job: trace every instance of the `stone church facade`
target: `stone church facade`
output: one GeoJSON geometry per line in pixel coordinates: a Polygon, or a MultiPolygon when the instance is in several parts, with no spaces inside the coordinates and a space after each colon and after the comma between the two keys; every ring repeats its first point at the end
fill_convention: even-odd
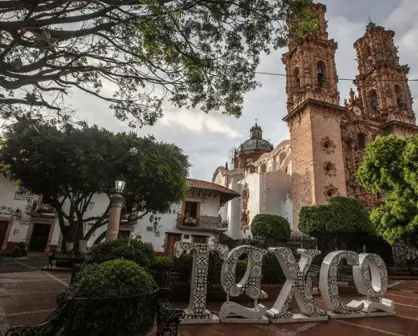
{"type": "Polygon", "coordinates": [[[290,141],[284,141],[275,148],[262,137],[262,129],[256,124],[251,130],[250,139],[243,143],[234,153],[234,168],[218,167],[213,176],[214,182],[240,192],[242,196],[228,203],[221,215],[230,221],[229,236],[234,239],[246,236],[252,219],[258,213],[277,213],[287,218],[293,230],[298,231],[299,210],[304,206],[327,203],[329,198],[336,195],[357,197],[362,200],[366,207],[374,207],[379,201],[379,195],[368,193],[357,185],[352,177],[357,168],[367,146],[379,135],[395,134],[403,138],[418,133],[415,117],[412,107],[413,101],[408,84],[409,66],[399,64],[397,48],[394,44],[394,32],[371,23],[366,28],[365,34],[354,43],[358,64],[358,74],[354,81],[358,94],[351,90],[348,97],[341,106],[337,84],[338,78],[335,61],[335,53],[339,45],[328,37],[325,5],[312,3],[309,9],[319,15],[319,26],[315,32],[304,38],[290,38],[289,49],[282,58],[286,71],[287,114],[283,120],[289,125],[290,141]]]}

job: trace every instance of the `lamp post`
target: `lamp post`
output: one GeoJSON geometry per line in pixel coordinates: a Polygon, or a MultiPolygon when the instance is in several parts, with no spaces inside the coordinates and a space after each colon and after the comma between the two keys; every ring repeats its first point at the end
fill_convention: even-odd
{"type": "Polygon", "coordinates": [[[111,207],[110,210],[109,219],[106,236],[106,240],[117,240],[118,236],[120,221],[121,211],[124,198],[123,199],[122,193],[125,187],[126,183],[123,179],[117,179],[115,182],[115,193],[110,196],[111,207]]]}

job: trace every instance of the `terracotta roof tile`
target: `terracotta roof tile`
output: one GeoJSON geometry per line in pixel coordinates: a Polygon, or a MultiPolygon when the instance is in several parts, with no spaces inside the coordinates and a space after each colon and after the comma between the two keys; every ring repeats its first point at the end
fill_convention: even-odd
{"type": "Polygon", "coordinates": [[[193,179],[187,179],[187,184],[189,188],[194,188],[217,191],[222,194],[238,197],[240,196],[240,194],[233,190],[220,185],[212,182],[205,181],[193,179]]]}

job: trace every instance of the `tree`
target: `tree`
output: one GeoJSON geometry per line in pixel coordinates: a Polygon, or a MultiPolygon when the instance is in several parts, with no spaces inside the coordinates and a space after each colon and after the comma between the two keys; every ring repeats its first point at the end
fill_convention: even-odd
{"type": "Polygon", "coordinates": [[[365,154],[355,175],[357,183],[362,187],[372,192],[380,192],[384,197],[384,201],[370,212],[370,216],[378,234],[391,244],[402,240],[418,247],[418,136],[410,137],[404,140],[394,135],[378,137],[366,148],[365,154]]]}
{"type": "Polygon", "coordinates": [[[151,212],[166,212],[172,204],[178,202],[185,197],[187,190],[188,159],[177,146],[156,141],[153,137],[138,138],[134,133],[121,133],[115,134],[95,126],[82,125],[78,127],[67,125],[60,129],[45,122],[37,123],[37,131],[28,128],[25,122],[19,122],[9,127],[4,137],[5,142],[0,151],[0,156],[4,171],[13,180],[17,181],[24,188],[43,197],[43,202],[51,205],[57,213],[60,227],[65,242],[77,242],[82,239],[89,239],[97,229],[107,224],[110,206],[101,215],[86,218],[85,214],[94,194],[103,193],[109,195],[114,191],[114,182],[121,174],[127,183],[124,195],[125,203],[122,215],[128,215],[130,222],[134,222],[151,212]],[[88,232],[84,232],[83,223],[94,223],[88,232]]]}
{"type": "Polygon", "coordinates": [[[254,238],[258,240],[262,240],[265,246],[273,247],[276,244],[287,242],[290,238],[290,232],[291,234],[290,226],[287,220],[279,215],[267,214],[257,214],[253,219],[251,223],[251,232],[254,238]]]}
{"type": "Polygon", "coordinates": [[[324,253],[338,249],[346,249],[350,248],[355,250],[361,248],[362,240],[360,238],[366,234],[373,233],[373,228],[367,211],[361,201],[355,198],[335,196],[330,198],[329,204],[323,205],[306,206],[301,209],[299,217],[299,229],[304,233],[312,237],[317,238],[319,248],[324,253]]]}
{"type": "Polygon", "coordinates": [[[285,45],[289,33],[301,35],[309,32],[318,25],[316,18],[305,10],[311,0],[246,0],[224,1],[192,0],[188,1],[168,0],[11,0],[0,2],[0,110],[4,116],[17,115],[25,111],[38,111],[42,108],[57,112],[61,117],[68,110],[64,97],[76,89],[107,101],[119,119],[137,120],[141,124],[153,124],[162,113],[162,102],[166,99],[178,106],[199,107],[206,112],[217,110],[237,116],[241,114],[244,94],[257,86],[254,76],[261,54],[285,45]],[[292,30],[285,23],[292,19],[292,30]]]}

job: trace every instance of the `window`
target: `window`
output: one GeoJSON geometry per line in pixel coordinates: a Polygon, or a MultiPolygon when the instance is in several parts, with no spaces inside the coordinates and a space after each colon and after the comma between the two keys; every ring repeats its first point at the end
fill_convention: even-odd
{"type": "Polygon", "coordinates": [[[185,204],[185,218],[190,218],[188,217],[197,218],[198,212],[197,214],[198,204],[197,202],[193,202],[187,201],[185,204]]]}
{"type": "Polygon", "coordinates": [[[369,100],[370,106],[372,110],[373,115],[374,114],[378,112],[379,104],[378,98],[377,94],[375,90],[371,90],[369,94],[369,100]]]}
{"type": "Polygon", "coordinates": [[[320,88],[324,88],[325,86],[325,64],[321,61],[320,60],[317,64],[317,69],[318,83],[318,87],[320,88]]]}
{"type": "Polygon", "coordinates": [[[406,105],[404,99],[401,89],[399,86],[400,85],[395,85],[395,89],[396,99],[397,106],[399,109],[404,110],[406,109],[406,105]]]}
{"type": "Polygon", "coordinates": [[[361,149],[365,149],[366,147],[366,136],[363,134],[359,134],[358,137],[358,148],[361,149]]]}
{"type": "Polygon", "coordinates": [[[261,172],[261,173],[265,173],[266,171],[266,164],[264,163],[262,163],[260,168],[261,172]]]}
{"type": "Polygon", "coordinates": [[[294,82],[295,80],[295,85],[296,87],[300,87],[300,76],[299,69],[300,68],[296,67],[293,72],[294,82]]]}

